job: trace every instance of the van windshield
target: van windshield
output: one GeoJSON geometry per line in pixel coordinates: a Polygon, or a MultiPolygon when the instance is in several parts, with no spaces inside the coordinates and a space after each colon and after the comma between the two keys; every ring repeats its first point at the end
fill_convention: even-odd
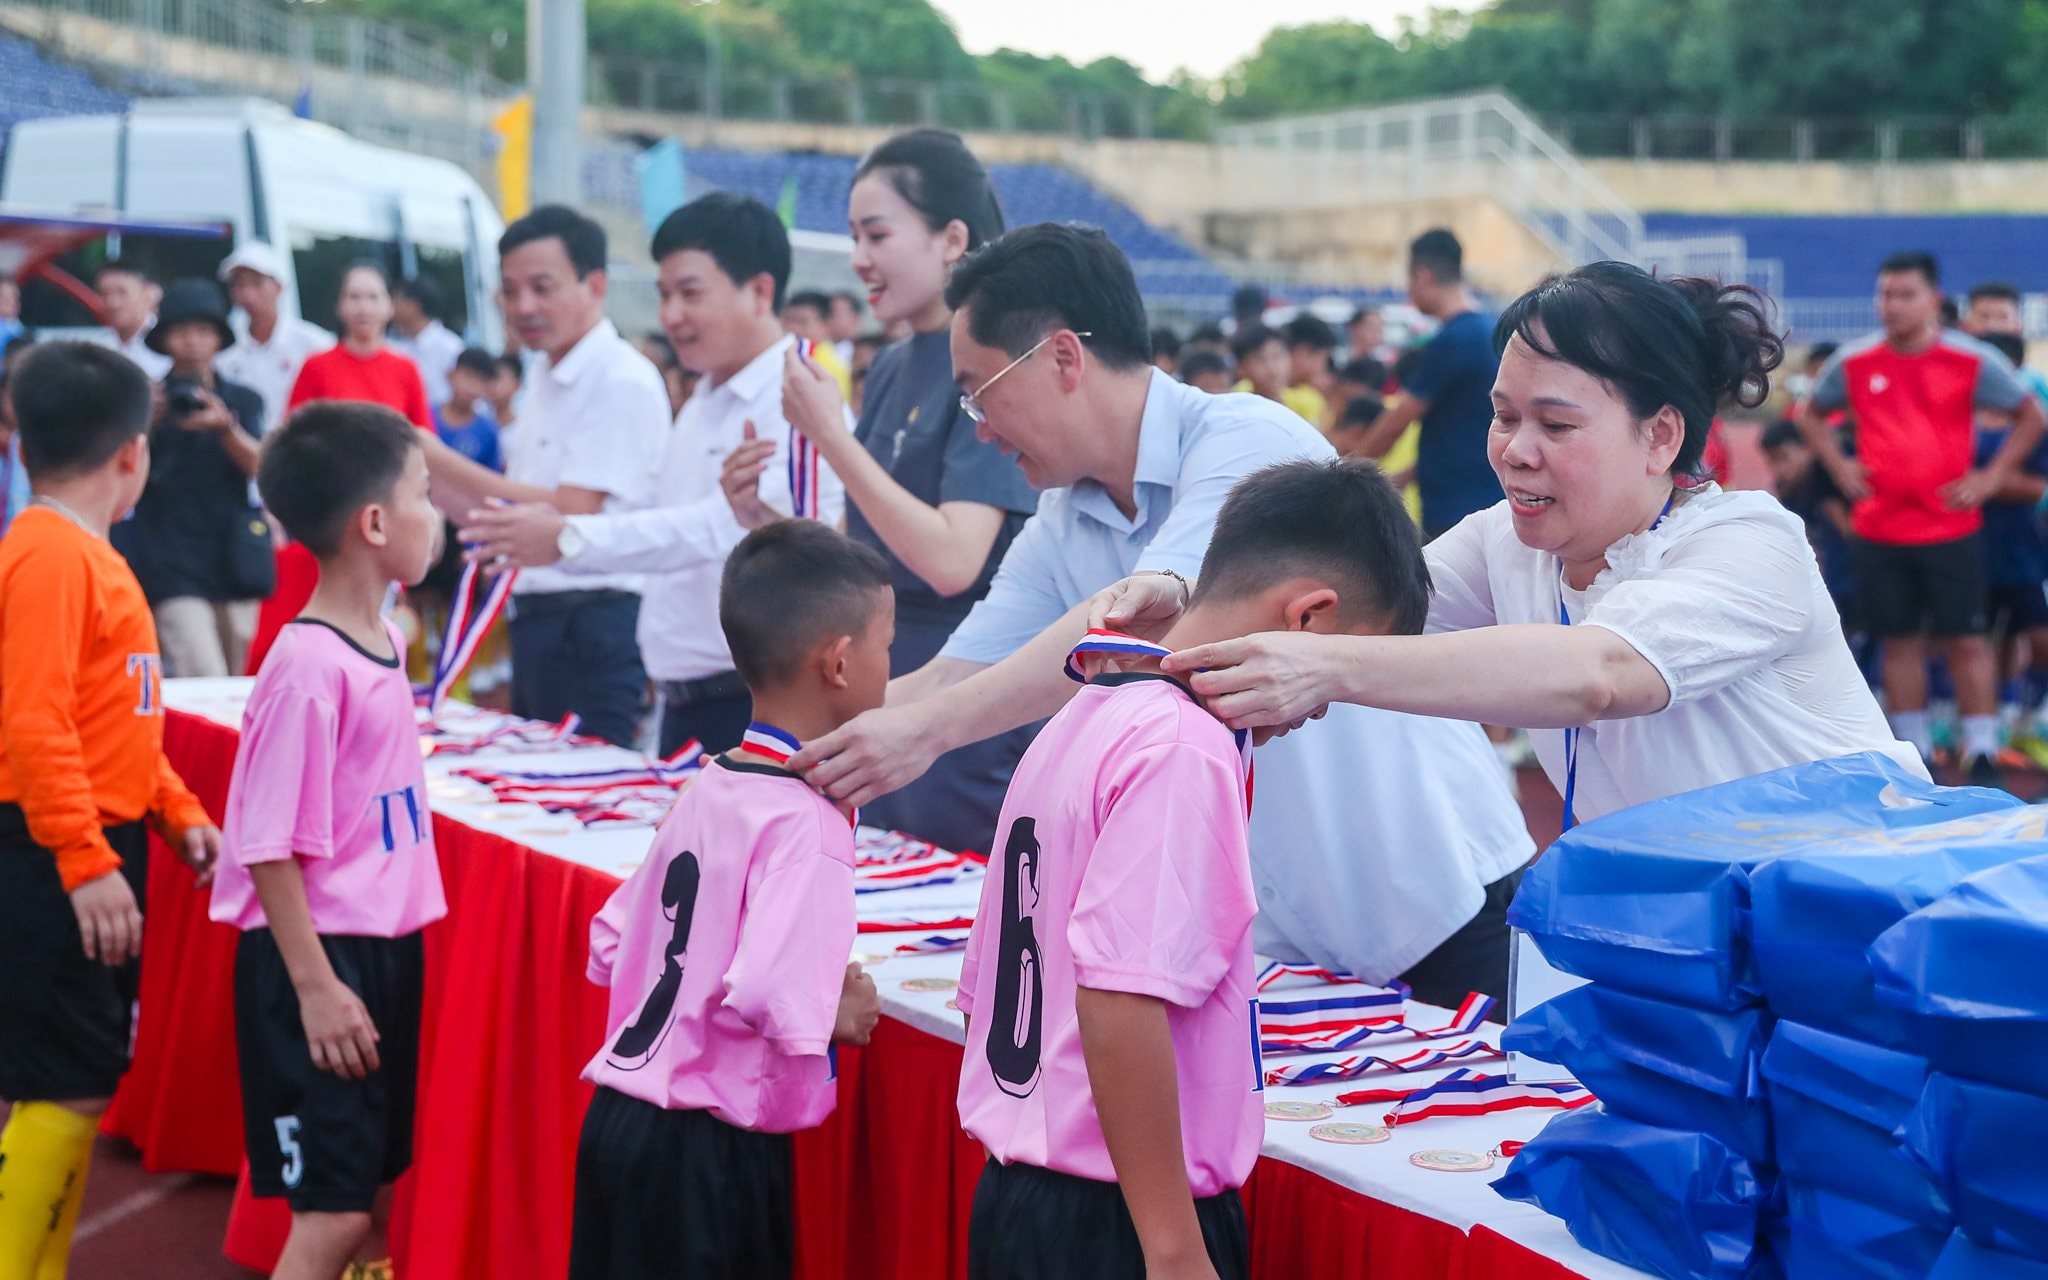
{"type": "MultiPolygon", "coordinates": [[[[216,278],[219,266],[233,248],[227,237],[168,236],[130,233],[98,241],[56,258],[54,265],[91,287],[96,269],[115,258],[138,267],[159,286],[184,277],[216,278]]],[[[98,320],[83,303],[48,280],[37,278],[22,283],[22,322],[32,330],[98,326],[98,320]]]]}

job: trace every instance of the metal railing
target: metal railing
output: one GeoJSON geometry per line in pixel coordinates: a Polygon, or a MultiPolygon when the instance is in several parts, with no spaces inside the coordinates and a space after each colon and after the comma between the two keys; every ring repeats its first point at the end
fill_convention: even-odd
{"type": "Polygon", "coordinates": [[[1897,164],[1909,162],[2048,158],[2048,116],[1750,119],[1728,116],[1641,117],[1618,114],[1570,114],[1544,117],[1545,127],[1581,157],[1687,161],[1897,164]]]}

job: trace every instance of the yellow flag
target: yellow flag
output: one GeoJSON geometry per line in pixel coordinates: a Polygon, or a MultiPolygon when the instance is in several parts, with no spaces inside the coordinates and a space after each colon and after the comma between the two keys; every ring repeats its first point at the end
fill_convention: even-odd
{"type": "Polygon", "coordinates": [[[520,95],[492,120],[492,129],[500,142],[496,160],[498,191],[501,215],[508,222],[526,214],[531,209],[532,142],[534,105],[530,95],[520,95]]]}

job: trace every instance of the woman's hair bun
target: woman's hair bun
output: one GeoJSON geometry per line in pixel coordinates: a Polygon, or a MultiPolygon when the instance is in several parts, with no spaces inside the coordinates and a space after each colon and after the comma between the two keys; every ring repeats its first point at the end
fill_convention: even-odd
{"type": "Polygon", "coordinates": [[[1769,375],[1781,365],[1784,357],[1784,338],[1771,327],[1769,300],[1760,291],[1746,284],[1725,285],[1709,278],[1675,277],[1667,281],[1697,314],[1703,329],[1702,354],[1709,385],[1716,403],[1732,403],[1748,409],[1760,406],[1769,395],[1769,375]]]}

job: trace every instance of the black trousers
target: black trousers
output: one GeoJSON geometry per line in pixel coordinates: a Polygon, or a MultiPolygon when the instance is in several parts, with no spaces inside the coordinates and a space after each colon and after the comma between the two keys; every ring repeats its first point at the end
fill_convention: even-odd
{"type": "Polygon", "coordinates": [[[744,694],[737,697],[719,698],[679,706],[664,705],[659,737],[661,755],[668,756],[693,739],[699,742],[707,754],[718,754],[738,747],[751,720],[751,696],[744,694]]]}
{"type": "Polygon", "coordinates": [[[788,1134],[763,1134],[736,1128],[701,1110],[670,1111],[601,1086],[587,1111],[577,1150],[569,1280],[784,1280],[793,1270],[794,1223],[791,1140],[788,1134]]]}
{"type": "MultiPolygon", "coordinates": [[[[1511,931],[1505,918],[1526,868],[1520,869],[1486,886],[1484,900],[1476,916],[1399,978],[1413,989],[1414,998],[1425,1003],[1456,1009],[1468,993],[1477,992],[1497,997],[1502,1011],[1506,1006],[1511,931]]],[[[1504,1011],[1495,1020],[1505,1020],[1504,1011]]]]}
{"type": "Polygon", "coordinates": [[[572,711],[581,718],[581,733],[621,746],[634,746],[648,684],[635,637],[641,597],[627,592],[602,590],[515,596],[509,630],[513,661],[512,712],[530,719],[553,723],[572,711]]]}
{"type": "MultiPolygon", "coordinates": [[[[1090,1180],[1021,1163],[1006,1165],[990,1160],[977,1186],[970,1219],[968,1280],[1145,1280],[1146,1266],[1139,1238],[1118,1184],[1090,1180]]],[[[1221,1280],[1250,1280],[1248,1230],[1237,1190],[1195,1200],[1197,1217],[1212,1266],[1221,1280]]]]}

